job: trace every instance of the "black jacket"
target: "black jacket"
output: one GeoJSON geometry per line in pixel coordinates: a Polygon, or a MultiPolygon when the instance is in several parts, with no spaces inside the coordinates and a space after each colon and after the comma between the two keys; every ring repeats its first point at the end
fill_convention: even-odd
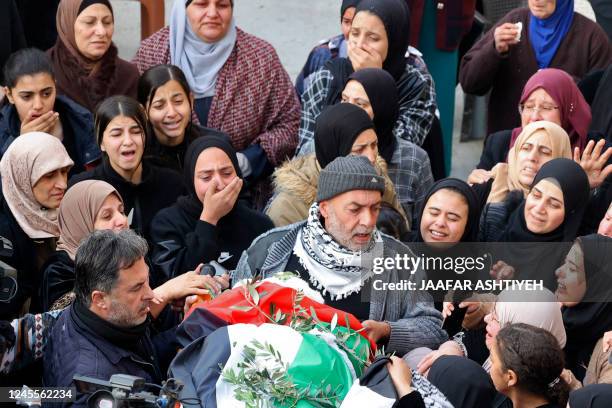
{"type": "Polygon", "coordinates": [[[26,40],[21,19],[19,13],[15,0],[4,0],[0,2],[0,85],[4,85],[3,70],[5,64],[11,54],[20,49],[26,47],[26,40]]]}
{"type": "MultiPolygon", "coordinates": [[[[40,283],[42,281],[41,270],[39,266],[39,247],[49,245],[49,239],[33,240],[24,232],[13,215],[0,190],[0,235],[3,239],[3,249],[12,246],[12,250],[0,251],[0,260],[17,270],[17,293],[7,302],[0,302],[0,320],[11,320],[17,317],[20,310],[27,298],[32,298],[32,303],[30,307],[31,312],[40,312],[40,304],[38,295],[40,283]],[[11,245],[6,245],[9,241],[11,245]]],[[[4,277],[1,281],[1,289],[5,289],[11,286],[12,279],[4,277]]],[[[2,292],[2,299],[5,299],[6,294],[2,292]]]]}
{"type": "Polygon", "coordinates": [[[74,262],[65,251],[56,251],[49,259],[43,268],[43,279],[41,291],[43,310],[48,311],[53,304],[65,294],[73,290],[75,281],[74,262]]]}
{"type": "MultiPolygon", "coordinates": [[[[30,239],[21,228],[12,214],[8,205],[2,195],[0,206],[0,235],[3,239],[5,248],[9,247],[8,242],[12,248],[0,256],[0,260],[17,270],[17,291],[14,297],[8,302],[0,303],[0,320],[10,320],[18,316],[19,311],[25,300],[35,292],[35,285],[37,273],[34,260],[35,256],[35,251],[30,239]]],[[[2,289],[6,289],[12,282],[5,277],[2,281],[2,289]]]]}
{"type": "Polygon", "coordinates": [[[154,243],[152,259],[157,273],[165,280],[172,278],[195,268],[201,263],[216,261],[228,270],[234,270],[243,251],[247,249],[257,236],[275,227],[270,219],[266,216],[249,208],[243,201],[238,201],[231,212],[222,218],[216,226],[200,220],[198,216],[191,215],[178,204],[161,211],[155,218],[151,226],[151,237],[154,243]]]}
{"type": "MultiPolygon", "coordinates": [[[[54,387],[74,387],[73,376],[77,374],[108,381],[113,374],[126,374],[144,378],[147,383],[160,383],[162,375],[156,348],[148,331],[141,339],[140,353],[119,347],[100,335],[96,331],[80,322],[73,312],[74,304],[61,314],[53,328],[47,343],[44,356],[44,380],[45,386],[54,387]]],[[[67,402],[61,406],[86,407],[88,395],[77,391],[74,406],[67,402]]]]}
{"type": "MultiPolygon", "coordinates": [[[[58,95],[55,102],[54,109],[59,114],[64,134],[63,144],[71,158],[75,163],[69,174],[77,174],[86,170],[85,165],[93,163],[100,159],[101,153],[94,136],[93,116],[89,111],[67,97],[58,95]]],[[[2,157],[10,145],[21,132],[21,123],[15,107],[11,104],[7,104],[0,109],[0,157],[2,157]]]]}
{"type": "Polygon", "coordinates": [[[507,161],[507,157],[509,150],[509,146],[512,135],[512,130],[503,130],[494,133],[488,136],[485,141],[479,163],[476,168],[481,169],[490,170],[498,163],[507,161]]]}
{"type": "Polygon", "coordinates": [[[212,135],[223,135],[225,134],[216,130],[200,126],[192,123],[186,128],[185,135],[183,142],[177,146],[170,147],[160,144],[155,135],[153,129],[149,128],[149,138],[146,143],[145,153],[144,158],[157,166],[175,170],[182,173],[183,171],[185,153],[190,144],[197,138],[201,136],[212,135]]]}
{"type": "Polygon", "coordinates": [[[119,192],[124,202],[126,216],[132,214],[130,227],[144,237],[151,243],[150,232],[151,221],[157,212],[173,204],[179,196],[185,193],[183,178],[175,171],[155,166],[143,160],[142,180],[140,184],[135,185],[125,180],[113,169],[108,160],[104,159],[102,164],[94,169],[77,175],[71,178],[69,182],[69,187],[83,180],[100,180],[108,182],[119,192]]]}

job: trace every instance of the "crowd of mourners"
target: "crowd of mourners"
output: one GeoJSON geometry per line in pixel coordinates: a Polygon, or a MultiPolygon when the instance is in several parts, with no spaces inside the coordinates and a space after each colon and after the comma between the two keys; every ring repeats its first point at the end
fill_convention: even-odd
{"type": "MultiPolygon", "coordinates": [[[[57,40],[48,50],[28,46],[13,0],[5,1],[0,8],[12,33],[1,38],[3,95],[0,111],[0,286],[0,386],[73,387],[75,374],[106,380],[118,373],[143,377],[147,383],[162,384],[179,349],[177,335],[187,309],[207,296],[219,294],[246,280],[267,279],[288,270],[304,281],[306,289],[320,293],[324,304],[358,318],[366,337],[390,356],[386,365],[400,407],[612,407],[612,43],[600,25],[574,11],[574,0],[527,0],[527,7],[511,10],[459,57],[459,45],[472,26],[477,1],[377,0],[342,0],[339,17],[341,33],[314,46],[294,84],[271,44],[239,28],[233,0],[174,0],[168,25],[142,41],[132,61],[121,60],[113,40],[115,15],[109,0],[59,0],[56,17],[57,40]],[[498,243],[504,250],[480,278],[503,280],[523,278],[536,269],[545,286],[530,294],[509,289],[487,292],[374,290],[373,259],[421,255],[467,255],[463,245],[498,243]],[[467,180],[446,177],[444,135],[449,112],[445,105],[458,81],[466,93],[488,95],[487,132],[482,153],[467,180]]],[[[421,269],[408,276],[396,265],[379,276],[389,285],[408,279],[448,279],[443,271],[421,269]]],[[[86,406],[89,395],[79,390],[75,400],[64,405],[86,406]]]]}

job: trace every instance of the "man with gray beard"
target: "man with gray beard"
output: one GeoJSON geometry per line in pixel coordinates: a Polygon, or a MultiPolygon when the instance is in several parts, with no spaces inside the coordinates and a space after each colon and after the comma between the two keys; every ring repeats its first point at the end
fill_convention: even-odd
{"type": "Polygon", "coordinates": [[[418,278],[422,271],[417,271],[416,275],[404,274],[396,268],[388,269],[376,276],[373,271],[374,259],[383,257],[396,259],[396,254],[414,256],[407,247],[395,239],[378,231],[376,225],[384,189],[384,180],[366,158],[361,156],[337,157],[320,172],[316,201],[311,207],[306,221],[274,229],[258,237],[243,254],[232,276],[234,282],[259,274],[265,278],[284,271],[295,272],[314,289],[320,291],[327,305],[351,313],[361,321],[369,337],[380,345],[385,345],[385,351],[394,352],[401,355],[413,349],[427,344],[438,345],[448,337],[442,329],[442,316],[434,307],[431,297],[427,293],[407,290],[382,291],[374,288],[373,281],[382,280],[387,283],[398,282],[403,279],[418,278]]]}

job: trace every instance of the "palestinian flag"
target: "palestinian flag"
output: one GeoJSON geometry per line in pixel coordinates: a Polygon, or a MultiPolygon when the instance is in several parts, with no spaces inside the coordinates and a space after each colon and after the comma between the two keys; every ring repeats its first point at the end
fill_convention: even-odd
{"type": "Polygon", "coordinates": [[[186,384],[181,398],[198,398],[202,406],[211,407],[276,406],[319,407],[339,407],[355,380],[363,373],[375,347],[363,333],[361,324],[354,316],[333,308],[304,295],[304,291],[284,286],[282,281],[264,281],[234,288],[209,301],[196,304],[179,328],[179,338],[184,347],[171,364],[170,375],[186,384]]]}
{"type": "Polygon", "coordinates": [[[170,367],[170,376],[180,380],[186,385],[181,398],[199,398],[202,407],[225,407],[262,406],[287,407],[293,406],[302,407],[338,407],[351,387],[356,377],[354,367],[346,352],[337,345],[334,336],[315,330],[309,333],[301,333],[287,326],[271,324],[254,325],[250,324],[236,324],[218,329],[206,338],[201,338],[193,342],[180,352],[170,367]]]}

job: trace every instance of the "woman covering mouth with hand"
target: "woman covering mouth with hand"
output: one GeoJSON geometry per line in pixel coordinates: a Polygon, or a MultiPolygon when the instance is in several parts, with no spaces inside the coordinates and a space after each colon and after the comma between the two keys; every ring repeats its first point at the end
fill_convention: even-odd
{"type": "Polygon", "coordinates": [[[98,108],[95,117],[96,138],[103,153],[103,163],[95,169],[72,177],[69,182],[70,187],[80,181],[93,179],[105,181],[114,187],[123,199],[130,227],[149,241],[149,227],[154,215],[160,210],[172,204],[184,191],[184,185],[180,174],[172,170],[159,167],[143,159],[145,148],[147,122],[145,110],[137,101],[125,96],[117,96],[106,99],[98,108]]]}
{"type": "Polygon", "coordinates": [[[51,62],[46,54],[38,49],[28,48],[17,51],[11,55],[4,68],[6,103],[0,109],[0,158],[4,154],[10,145],[19,135],[32,132],[41,132],[53,135],[61,141],[69,155],[75,163],[71,170],[71,175],[82,171],[98,162],[101,155],[93,134],[93,114],[64,95],[57,95],[56,79],[51,62]]]}

